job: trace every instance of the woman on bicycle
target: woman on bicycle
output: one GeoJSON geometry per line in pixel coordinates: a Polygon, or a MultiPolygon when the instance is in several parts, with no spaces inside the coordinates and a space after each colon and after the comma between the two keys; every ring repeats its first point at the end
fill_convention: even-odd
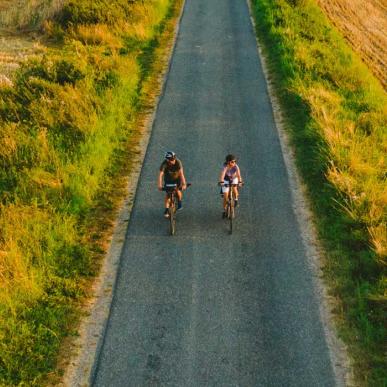
{"type": "MultiPolygon", "coordinates": [[[[182,209],[182,190],[186,190],[186,180],[184,174],[182,162],[177,158],[174,152],[168,151],[165,155],[165,159],[162,163],[159,170],[158,181],[158,188],[161,192],[165,184],[177,184],[178,210],[182,209]]],[[[164,216],[167,217],[169,216],[168,211],[169,206],[168,195],[165,195],[165,205],[164,216]]]]}
{"type": "MultiPolygon", "coordinates": [[[[223,195],[223,206],[224,210],[223,214],[223,218],[226,217],[226,210],[229,192],[229,184],[235,184],[242,183],[242,179],[239,167],[236,162],[236,157],[232,154],[227,154],[219,179],[219,183],[221,186],[221,192],[223,195]]],[[[234,202],[235,208],[238,204],[238,186],[232,187],[234,195],[234,202]]]]}

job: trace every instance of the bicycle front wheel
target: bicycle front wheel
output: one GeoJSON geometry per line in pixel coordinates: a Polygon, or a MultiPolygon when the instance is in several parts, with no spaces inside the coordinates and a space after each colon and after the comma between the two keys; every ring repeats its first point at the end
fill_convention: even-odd
{"type": "Polygon", "coordinates": [[[176,229],[176,225],[175,210],[174,206],[173,206],[169,208],[169,227],[170,235],[175,235],[176,229]]]}
{"type": "Polygon", "coordinates": [[[229,222],[229,233],[232,234],[233,230],[233,220],[235,215],[234,208],[234,203],[231,201],[228,205],[227,211],[227,215],[229,222]]]}

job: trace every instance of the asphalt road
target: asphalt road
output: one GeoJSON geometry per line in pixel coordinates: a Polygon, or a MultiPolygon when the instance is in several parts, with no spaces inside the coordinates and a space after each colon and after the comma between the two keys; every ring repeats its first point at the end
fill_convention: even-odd
{"type": "Polygon", "coordinates": [[[335,380],[320,317],[311,274],[293,210],[291,196],[279,140],[275,127],[264,77],[258,56],[254,34],[245,0],[187,0],[164,94],[160,102],[141,175],[123,252],[109,320],[101,352],[95,367],[93,386],[334,386],[335,380]],[[177,236],[169,237],[167,221],[163,217],[163,194],[157,191],[156,178],[165,150],[174,150],[183,162],[187,179],[193,184],[185,194],[184,210],[178,214],[177,236]],[[226,223],[221,217],[221,200],[216,182],[225,156],[229,152],[236,153],[246,184],[241,193],[234,234],[228,235],[226,223]]]}

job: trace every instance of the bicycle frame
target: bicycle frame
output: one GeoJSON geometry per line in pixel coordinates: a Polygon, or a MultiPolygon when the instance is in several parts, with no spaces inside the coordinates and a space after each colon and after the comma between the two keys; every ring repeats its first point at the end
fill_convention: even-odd
{"type": "Polygon", "coordinates": [[[166,191],[168,198],[169,208],[168,206],[169,222],[169,227],[170,235],[174,235],[176,230],[176,219],[175,215],[176,211],[176,199],[177,193],[178,187],[177,189],[177,184],[165,184],[163,190],[166,191]]]}

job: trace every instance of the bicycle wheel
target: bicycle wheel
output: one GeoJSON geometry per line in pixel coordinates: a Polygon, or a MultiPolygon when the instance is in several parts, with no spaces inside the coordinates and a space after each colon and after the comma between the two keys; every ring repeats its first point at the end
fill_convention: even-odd
{"type": "Polygon", "coordinates": [[[229,222],[229,233],[232,234],[233,228],[233,221],[235,213],[234,212],[234,204],[232,200],[228,203],[227,211],[227,215],[229,222]]]}
{"type": "Polygon", "coordinates": [[[175,208],[175,202],[173,201],[170,206],[169,209],[169,223],[170,235],[175,235],[176,227],[175,208]]]}

